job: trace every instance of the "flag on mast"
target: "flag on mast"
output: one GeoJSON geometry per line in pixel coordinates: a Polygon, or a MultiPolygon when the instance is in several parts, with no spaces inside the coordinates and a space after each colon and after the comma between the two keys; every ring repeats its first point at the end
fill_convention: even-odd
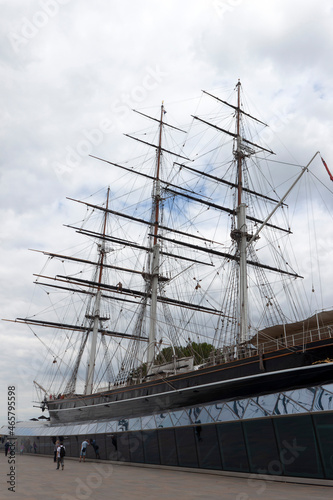
{"type": "Polygon", "coordinates": [[[328,174],[329,174],[330,180],[333,181],[333,177],[326,163],[322,157],[321,158],[322,162],[326,169],[328,174]]]}

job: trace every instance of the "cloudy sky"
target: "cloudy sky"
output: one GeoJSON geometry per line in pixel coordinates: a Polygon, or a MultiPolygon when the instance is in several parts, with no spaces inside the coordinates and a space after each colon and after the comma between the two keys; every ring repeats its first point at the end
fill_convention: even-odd
{"type": "MultiPolygon", "coordinates": [[[[106,166],[88,157],[89,153],[116,161],[124,157],[126,149],[122,133],[135,131],[138,118],[130,114],[132,108],[155,112],[164,98],[166,107],[172,106],[179,122],[189,122],[190,104],[200,97],[201,89],[212,91],[224,99],[223,89],[234,87],[239,77],[254,106],[253,111],[269,124],[273,133],[265,139],[274,150],[280,150],[286,159],[304,165],[318,149],[333,169],[333,71],[332,64],[333,42],[333,0],[320,0],[163,0],[0,0],[1,12],[1,147],[1,180],[0,184],[1,230],[0,261],[1,283],[0,297],[1,318],[14,318],[25,315],[33,298],[33,273],[42,269],[43,261],[41,254],[29,252],[28,248],[59,250],[59,239],[67,239],[62,224],[72,220],[66,196],[77,198],[105,187],[111,182],[106,166]]],[[[40,362],[40,344],[26,327],[1,321],[0,423],[6,423],[6,391],[8,385],[16,384],[18,388],[18,420],[24,420],[41,414],[31,406],[34,395],[32,382],[40,362]]],[[[328,225],[323,231],[323,252],[332,257],[333,236],[332,219],[326,208],[322,207],[322,215],[328,225]]],[[[319,159],[314,166],[317,176],[328,185],[330,181],[319,159]]],[[[333,209],[332,198],[327,197],[328,208],[333,209]]],[[[326,285],[326,294],[330,294],[331,280],[326,285]]],[[[328,268],[326,275],[333,277],[328,268]]]]}

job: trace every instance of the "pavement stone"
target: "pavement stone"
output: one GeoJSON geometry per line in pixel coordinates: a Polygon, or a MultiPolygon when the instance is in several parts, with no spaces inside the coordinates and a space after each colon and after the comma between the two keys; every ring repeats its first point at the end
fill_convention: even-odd
{"type": "Polygon", "coordinates": [[[133,500],[164,500],[168,499],[195,500],[260,500],[303,500],[309,498],[313,500],[333,499],[332,481],[326,482],[328,486],[254,479],[253,476],[232,476],[179,469],[163,468],[157,467],[153,468],[114,464],[109,462],[88,460],[84,463],[72,458],[65,458],[65,470],[57,470],[52,457],[36,455],[19,455],[15,457],[15,493],[8,491],[7,476],[9,469],[8,458],[0,454],[0,499],[53,500],[105,500],[110,499],[133,500]]]}

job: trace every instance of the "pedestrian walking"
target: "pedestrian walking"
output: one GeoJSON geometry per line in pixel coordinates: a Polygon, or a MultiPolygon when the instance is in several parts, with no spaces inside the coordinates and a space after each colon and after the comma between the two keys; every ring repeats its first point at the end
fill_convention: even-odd
{"type": "Polygon", "coordinates": [[[64,469],[64,458],[66,453],[65,448],[65,447],[62,442],[58,447],[57,452],[57,470],[60,470],[60,464],[63,471],[64,469]]]}
{"type": "Polygon", "coordinates": [[[6,441],[5,446],[5,456],[7,456],[9,447],[10,446],[8,441],[6,441]]]}

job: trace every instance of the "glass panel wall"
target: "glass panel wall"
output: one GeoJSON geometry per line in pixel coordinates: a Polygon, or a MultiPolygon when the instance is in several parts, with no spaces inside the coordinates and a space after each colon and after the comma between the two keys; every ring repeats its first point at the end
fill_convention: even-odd
{"type": "Polygon", "coordinates": [[[249,462],[251,472],[258,474],[268,474],[271,469],[274,468],[275,474],[282,474],[282,468],[279,460],[279,456],[272,420],[273,419],[257,419],[259,420],[245,421],[243,423],[243,427],[249,462]]]}
{"type": "Polygon", "coordinates": [[[145,462],[143,446],[143,437],[141,431],[137,431],[129,433],[129,447],[131,459],[132,462],[137,463],[143,463],[145,462]]]}
{"type": "Polygon", "coordinates": [[[318,477],[322,477],[323,473],[314,431],[312,420],[310,415],[303,415],[296,418],[291,416],[283,418],[274,419],[274,424],[280,452],[281,461],[285,474],[291,476],[318,477]]]}
{"type": "Polygon", "coordinates": [[[162,465],[174,466],[178,466],[178,460],[174,429],[159,429],[158,434],[160,453],[160,459],[162,465]]]}
{"type": "Polygon", "coordinates": [[[179,465],[185,467],[198,467],[198,462],[196,446],[196,442],[193,427],[186,427],[182,428],[176,428],[175,431],[177,451],[178,453],[179,465]]]}
{"type": "Polygon", "coordinates": [[[105,439],[106,443],[106,451],[108,460],[115,461],[119,460],[118,459],[118,437],[116,433],[112,434],[107,434],[105,439]]]}
{"type": "Polygon", "coordinates": [[[215,425],[211,425],[205,426],[198,425],[193,429],[195,429],[195,433],[197,448],[199,467],[201,468],[214,469],[221,470],[222,467],[220,450],[217,433],[215,425]]]}
{"type": "Polygon", "coordinates": [[[241,422],[232,422],[224,424],[219,424],[216,426],[218,434],[218,438],[220,446],[222,459],[222,469],[228,471],[249,472],[248,458],[245,444],[243,431],[241,422]]]}
{"type": "Polygon", "coordinates": [[[320,453],[325,473],[325,477],[329,479],[333,479],[333,417],[332,412],[328,414],[322,414],[313,416],[320,453]]]}
{"type": "Polygon", "coordinates": [[[157,430],[152,431],[142,431],[142,435],[144,454],[146,464],[147,463],[156,464],[160,464],[159,445],[158,441],[157,430]]]}
{"type": "MultiPolygon", "coordinates": [[[[64,440],[67,456],[78,457],[83,439],[94,439],[98,446],[101,459],[139,463],[146,463],[242,472],[264,473],[278,475],[333,479],[333,384],[321,387],[307,388],[230,402],[220,402],[167,411],[160,414],[102,422],[97,421],[76,425],[61,426],[18,424],[16,429],[18,453],[22,444],[24,453],[34,453],[35,445],[37,453],[53,456],[54,444],[57,439],[64,440]]],[[[93,446],[88,446],[87,457],[95,460],[96,456],[93,446]]]]}
{"type": "Polygon", "coordinates": [[[118,434],[117,438],[118,448],[117,447],[118,454],[118,460],[122,462],[130,461],[129,440],[129,435],[128,431],[123,433],[118,434]]]}

